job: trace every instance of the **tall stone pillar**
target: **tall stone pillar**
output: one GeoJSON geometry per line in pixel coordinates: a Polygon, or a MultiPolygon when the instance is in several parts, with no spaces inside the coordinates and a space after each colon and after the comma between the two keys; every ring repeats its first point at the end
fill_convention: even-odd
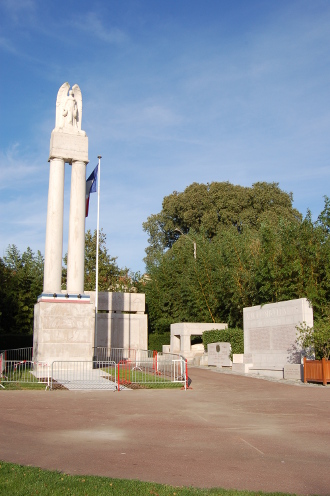
{"type": "Polygon", "coordinates": [[[63,239],[63,220],[64,198],[64,160],[61,158],[52,158],[50,162],[48,201],[47,215],[46,234],[45,253],[44,274],[43,293],[61,293],[62,261],[63,239]]]}
{"type": "Polygon", "coordinates": [[[72,161],[71,183],[70,204],[69,231],[68,248],[67,281],[67,293],[72,294],[82,294],[84,291],[84,265],[85,243],[85,206],[86,184],[86,163],[81,161],[72,161]]]}
{"type": "Polygon", "coordinates": [[[51,132],[50,149],[50,171],[46,236],[44,279],[43,293],[40,297],[44,300],[54,297],[57,301],[64,298],[61,287],[63,238],[64,181],[64,163],[72,164],[68,248],[67,279],[67,291],[64,290],[66,299],[71,295],[79,295],[78,301],[84,292],[84,256],[85,222],[86,174],[86,166],[88,162],[88,139],[85,132],[81,130],[82,107],[81,92],[78,85],[74,85],[73,89],[69,91],[70,83],[64,83],[58,92],[56,104],[56,118],[55,129],[51,132]]]}
{"type": "Polygon", "coordinates": [[[88,162],[88,139],[85,132],[81,130],[82,108],[82,96],[78,85],[74,85],[71,91],[69,83],[63,83],[57,94],[55,127],[51,133],[49,161],[50,168],[44,275],[43,293],[39,296],[34,311],[34,360],[50,364],[54,361],[65,361],[69,365],[74,361],[92,361],[93,353],[95,313],[89,295],[84,295],[84,257],[86,178],[86,166],[88,162]],[[67,272],[67,289],[61,289],[63,237],[64,181],[64,171],[65,163],[72,165],[69,225],[69,237],[67,272]]]}

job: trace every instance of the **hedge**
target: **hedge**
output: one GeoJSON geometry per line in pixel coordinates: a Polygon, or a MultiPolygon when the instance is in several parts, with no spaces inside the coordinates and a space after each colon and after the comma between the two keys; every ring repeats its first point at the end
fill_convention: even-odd
{"type": "Polygon", "coordinates": [[[154,333],[150,333],[148,337],[148,349],[151,350],[155,350],[159,352],[163,351],[162,350],[162,345],[169,345],[170,343],[170,332],[165,332],[161,334],[154,333]]]}
{"type": "Polygon", "coordinates": [[[204,347],[207,351],[207,344],[211,343],[220,342],[230,342],[231,346],[231,353],[230,358],[232,359],[232,354],[240,354],[244,353],[244,337],[243,330],[238,328],[230,328],[222,330],[212,330],[203,332],[202,336],[204,347]]]}

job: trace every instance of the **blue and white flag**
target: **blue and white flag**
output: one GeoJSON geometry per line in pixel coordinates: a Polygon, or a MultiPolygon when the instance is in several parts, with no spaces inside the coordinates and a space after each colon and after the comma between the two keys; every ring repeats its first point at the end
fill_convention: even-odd
{"type": "Polygon", "coordinates": [[[89,216],[88,215],[89,209],[89,201],[90,193],[96,192],[97,190],[96,188],[97,182],[98,164],[86,181],[86,206],[85,217],[89,216]]]}

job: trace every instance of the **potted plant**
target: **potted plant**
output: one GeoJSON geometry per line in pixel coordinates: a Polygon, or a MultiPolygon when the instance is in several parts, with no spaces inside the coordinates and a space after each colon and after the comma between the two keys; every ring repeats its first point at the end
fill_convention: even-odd
{"type": "Polygon", "coordinates": [[[303,323],[300,327],[297,327],[298,333],[297,342],[306,350],[308,350],[308,355],[313,357],[313,359],[308,359],[304,356],[304,382],[322,382],[325,386],[330,380],[330,317],[317,320],[312,328],[303,323]]]}

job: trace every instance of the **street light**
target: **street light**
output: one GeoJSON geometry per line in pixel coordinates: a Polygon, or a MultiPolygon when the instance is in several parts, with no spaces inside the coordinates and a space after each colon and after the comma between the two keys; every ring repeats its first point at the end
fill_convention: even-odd
{"type": "Polygon", "coordinates": [[[180,233],[181,235],[185,236],[193,243],[194,247],[194,258],[196,261],[197,255],[197,247],[196,242],[191,239],[188,235],[182,232],[179,228],[175,228],[174,231],[176,231],[180,233]]]}

